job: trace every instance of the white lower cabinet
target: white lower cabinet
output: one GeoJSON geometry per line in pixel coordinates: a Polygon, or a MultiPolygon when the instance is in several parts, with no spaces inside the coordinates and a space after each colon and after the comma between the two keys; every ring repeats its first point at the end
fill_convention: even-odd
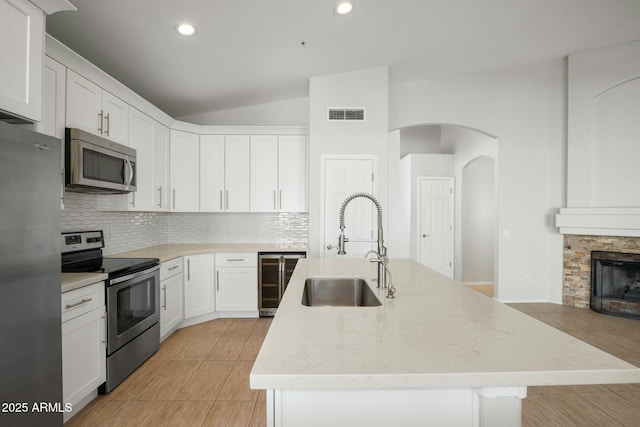
{"type": "Polygon", "coordinates": [[[215,253],[216,273],[216,311],[221,312],[245,312],[249,311],[253,312],[258,310],[257,258],[257,253],[215,253]]]}
{"type": "Polygon", "coordinates": [[[177,328],[184,318],[184,299],[183,258],[178,258],[161,264],[160,273],[160,292],[161,310],[160,312],[161,340],[164,339],[177,328]]]}
{"type": "Polygon", "coordinates": [[[97,388],[106,381],[106,322],[105,289],[103,281],[95,284],[62,294],[62,349],[63,371],[63,399],[65,403],[70,403],[74,410],[70,413],[65,413],[65,421],[76,413],[89,401],[85,400],[93,393],[97,395],[97,388]]]}
{"type": "Polygon", "coordinates": [[[214,278],[215,270],[215,262],[214,253],[208,254],[191,255],[184,257],[184,303],[185,319],[186,319],[215,312],[215,282],[214,278]]]}

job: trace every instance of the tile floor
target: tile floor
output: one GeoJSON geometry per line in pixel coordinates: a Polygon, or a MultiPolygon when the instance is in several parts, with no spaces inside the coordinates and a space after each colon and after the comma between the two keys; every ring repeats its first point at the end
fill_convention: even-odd
{"type": "Polygon", "coordinates": [[[160,350],[112,392],[106,395],[101,395],[73,418],[65,425],[70,427],[85,426],[194,426],[247,427],[264,426],[266,422],[265,392],[250,390],[249,385],[249,374],[270,324],[271,318],[256,319],[220,319],[178,330],[161,344],[160,350]]]}
{"type": "MultiPolygon", "coordinates": [[[[155,355],[110,394],[100,396],[66,424],[71,427],[84,426],[201,426],[249,427],[264,426],[266,421],[264,392],[249,390],[248,375],[270,324],[270,318],[255,319],[220,319],[179,330],[166,340],[155,355]]],[[[528,396],[523,402],[522,427],[617,426],[640,426],[640,384],[530,387],[528,396]]],[[[640,321],[601,315],[592,311],[557,305],[537,304],[510,304],[515,308],[640,367],[640,321]]]]}

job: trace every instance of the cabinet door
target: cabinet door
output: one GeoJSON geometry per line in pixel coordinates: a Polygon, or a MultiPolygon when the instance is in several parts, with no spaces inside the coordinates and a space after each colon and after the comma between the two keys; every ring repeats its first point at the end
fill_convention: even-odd
{"type": "Polygon", "coordinates": [[[99,308],[65,322],[62,325],[63,394],[63,402],[75,405],[106,381],[106,315],[104,307],[99,308]]]}
{"type": "Polygon", "coordinates": [[[202,254],[184,257],[184,298],[185,318],[189,318],[214,312],[215,306],[214,254],[202,254]]]}
{"type": "Polygon", "coordinates": [[[154,120],[154,145],[153,152],[154,156],[153,163],[153,202],[154,210],[169,211],[169,158],[170,132],[169,128],[154,120]]]}
{"type": "Polygon", "coordinates": [[[200,210],[203,212],[221,212],[225,210],[225,135],[200,135],[200,210]]]}
{"type": "Polygon", "coordinates": [[[59,138],[64,141],[65,133],[65,104],[66,82],[66,67],[58,62],[45,55],[43,78],[42,120],[37,125],[37,131],[41,133],[59,138]]]}
{"type": "Polygon", "coordinates": [[[128,104],[106,91],[102,91],[102,114],[103,112],[102,134],[105,138],[124,145],[128,145],[129,140],[128,135],[128,130],[129,108],[128,104]]]}
{"type": "Polygon", "coordinates": [[[161,281],[160,287],[161,291],[161,309],[160,314],[161,338],[163,338],[176,327],[177,327],[184,318],[183,303],[183,275],[176,275],[165,280],[161,281]]]}
{"type": "Polygon", "coordinates": [[[218,268],[216,272],[216,311],[256,311],[258,307],[257,282],[257,271],[256,267],[231,267],[227,268],[218,268]]]}
{"type": "Polygon", "coordinates": [[[171,211],[182,212],[199,212],[199,136],[191,133],[175,130],[171,130],[170,154],[171,174],[170,172],[171,190],[171,211]]]}
{"type": "Polygon", "coordinates": [[[250,212],[250,140],[248,135],[227,135],[225,138],[225,210],[229,212],[250,212]]]}
{"type": "Polygon", "coordinates": [[[274,212],[278,210],[278,137],[274,135],[268,135],[266,136],[251,136],[251,153],[250,157],[251,169],[251,212],[274,212]]]}
{"type": "Polygon", "coordinates": [[[44,13],[30,2],[25,0],[0,0],[0,38],[3,44],[0,59],[0,110],[4,110],[34,121],[40,121],[42,112],[41,107],[43,58],[44,50],[44,13]]]}
{"type": "Polygon", "coordinates": [[[136,191],[128,194],[129,209],[141,210],[145,211],[154,210],[158,208],[154,203],[154,198],[156,190],[154,183],[154,159],[155,155],[154,144],[154,120],[145,114],[131,107],[129,122],[129,136],[130,146],[136,150],[136,191]]]}
{"type": "Polygon", "coordinates": [[[90,81],[71,70],[67,68],[67,92],[66,121],[67,127],[74,128],[78,128],[97,135],[102,135],[103,130],[102,111],[102,89],[98,86],[90,81]]]}
{"type": "Polygon", "coordinates": [[[307,210],[306,205],[306,136],[280,136],[278,150],[278,210],[285,212],[304,212],[307,210]]]}

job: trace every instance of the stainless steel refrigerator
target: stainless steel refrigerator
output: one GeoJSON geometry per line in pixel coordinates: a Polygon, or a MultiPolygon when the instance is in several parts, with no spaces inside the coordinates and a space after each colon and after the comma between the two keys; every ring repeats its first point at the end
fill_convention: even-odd
{"type": "Polygon", "coordinates": [[[0,122],[0,406],[0,426],[54,426],[63,424],[61,326],[60,237],[61,141],[14,125],[0,122]]]}

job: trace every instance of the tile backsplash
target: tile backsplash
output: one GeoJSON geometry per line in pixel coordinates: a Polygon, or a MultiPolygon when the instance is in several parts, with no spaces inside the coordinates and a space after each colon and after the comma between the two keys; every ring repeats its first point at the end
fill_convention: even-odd
{"type": "Polygon", "coordinates": [[[61,213],[61,231],[103,230],[105,237],[105,247],[104,251],[105,255],[168,243],[217,243],[246,242],[308,245],[308,214],[304,213],[174,213],[132,212],[101,212],[96,210],[96,195],[90,194],[65,192],[65,208],[61,213]]]}

